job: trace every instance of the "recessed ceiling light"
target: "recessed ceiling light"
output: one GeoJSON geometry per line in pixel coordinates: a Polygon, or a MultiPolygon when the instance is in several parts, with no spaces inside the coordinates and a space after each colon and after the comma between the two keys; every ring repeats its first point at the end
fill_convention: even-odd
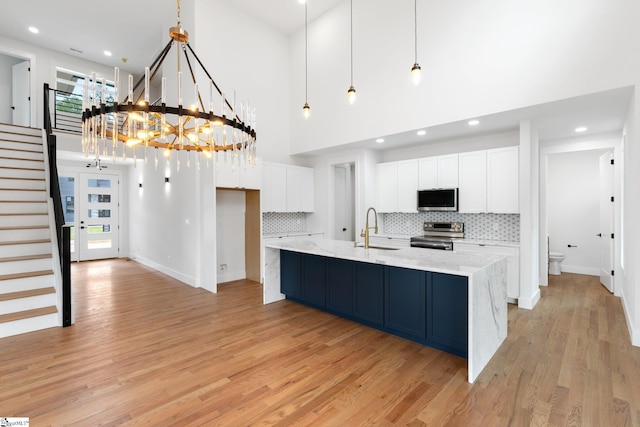
{"type": "Polygon", "coordinates": [[[376,138],[376,143],[383,143],[384,141],[384,139],[382,138],[378,138],[377,140],[376,138]]]}
{"type": "Polygon", "coordinates": [[[103,52],[105,56],[110,56],[108,57],[112,56],[112,52],[111,52],[107,50],[106,50],[103,52]]]}
{"type": "Polygon", "coordinates": [[[39,29],[35,27],[31,26],[27,28],[29,29],[28,30],[33,33],[36,34],[37,34],[39,33],[39,29]]]}
{"type": "Polygon", "coordinates": [[[580,133],[587,131],[589,129],[586,127],[583,126],[575,128],[575,132],[580,133]]]}
{"type": "Polygon", "coordinates": [[[468,125],[473,126],[475,126],[479,124],[480,122],[479,120],[476,119],[468,121],[468,125]]]}
{"type": "Polygon", "coordinates": [[[418,136],[422,136],[426,134],[426,130],[419,130],[418,132],[417,130],[417,134],[418,136]]]}

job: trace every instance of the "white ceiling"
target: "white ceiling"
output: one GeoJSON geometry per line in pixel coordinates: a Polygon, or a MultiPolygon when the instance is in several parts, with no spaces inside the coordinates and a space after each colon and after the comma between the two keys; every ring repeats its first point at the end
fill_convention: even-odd
{"type": "MultiPolygon", "coordinates": [[[[176,2],[172,0],[112,0],[100,4],[78,0],[53,1],[49,0],[24,0],[8,3],[0,15],[0,35],[76,56],[109,66],[118,66],[129,71],[138,72],[148,65],[168,40],[165,22],[172,22],[176,16],[176,2]],[[32,34],[26,29],[30,26],[39,27],[40,34],[32,34]],[[110,59],[102,53],[106,48],[114,53],[110,59]],[[121,58],[127,58],[126,66],[122,64],[121,58]]],[[[481,124],[473,128],[466,125],[466,121],[431,127],[425,136],[418,137],[413,129],[394,135],[379,135],[385,138],[385,144],[377,144],[372,140],[355,142],[349,145],[379,149],[387,149],[485,133],[517,129],[520,119],[533,119],[542,140],[551,140],[575,136],[575,126],[587,126],[590,134],[617,131],[622,128],[633,88],[624,88],[592,95],[481,117],[481,124]]],[[[304,6],[296,0],[223,0],[286,35],[290,35],[304,26],[304,6]]],[[[309,5],[309,21],[313,20],[334,7],[343,0],[313,0],[309,5]]]]}

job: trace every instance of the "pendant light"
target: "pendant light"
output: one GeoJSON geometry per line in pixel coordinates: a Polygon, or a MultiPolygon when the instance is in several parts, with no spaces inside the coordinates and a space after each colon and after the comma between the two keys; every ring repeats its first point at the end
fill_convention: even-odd
{"type": "Polygon", "coordinates": [[[347,92],[348,98],[349,103],[352,105],[356,102],[356,91],[353,84],[353,0],[351,0],[350,3],[351,7],[350,14],[350,26],[351,48],[351,84],[347,92]]]}
{"type": "Polygon", "coordinates": [[[414,64],[411,70],[411,74],[412,82],[416,85],[420,84],[421,78],[421,68],[417,60],[417,0],[414,0],[414,43],[415,51],[414,64]]]}
{"type": "Polygon", "coordinates": [[[308,24],[307,13],[307,2],[305,2],[305,62],[305,103],[303,107],[303,118],[308,119],[310,115],[310,107],[308,103],[308,52],[307,54],[308,46],[308,32],[307,28],[308,24]]]}

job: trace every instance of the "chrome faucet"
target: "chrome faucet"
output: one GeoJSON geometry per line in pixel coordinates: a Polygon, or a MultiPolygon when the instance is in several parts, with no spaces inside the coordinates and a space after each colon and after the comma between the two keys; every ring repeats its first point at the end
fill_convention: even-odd
{"type": "Polygon", "coordinates": [[[374,228],[374,233],[376,234],[378,233],[377,214],[376,210],[372,207],[370,207],[367,211],[366,215],[365,228],[361,231],[360,236],[365,238],[364,245],[365,249],[369,249],[369,229],[374,228]],[[369,216],[370,211],[374,212],[375,223],[374,227],[370,227],[369,224],[368,219],[369,221],[369,216]]]}

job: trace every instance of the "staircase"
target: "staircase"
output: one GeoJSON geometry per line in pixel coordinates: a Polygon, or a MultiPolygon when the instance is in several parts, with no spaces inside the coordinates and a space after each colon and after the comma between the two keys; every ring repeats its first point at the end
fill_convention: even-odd
{"type": "Polygon", "coordinates": [[[4,337],[60,325],[57,306],[58,297],[56,293],[51,236],[44,160],[42,131],[37,129],[0,124],[0,338],[4,337]]]}

